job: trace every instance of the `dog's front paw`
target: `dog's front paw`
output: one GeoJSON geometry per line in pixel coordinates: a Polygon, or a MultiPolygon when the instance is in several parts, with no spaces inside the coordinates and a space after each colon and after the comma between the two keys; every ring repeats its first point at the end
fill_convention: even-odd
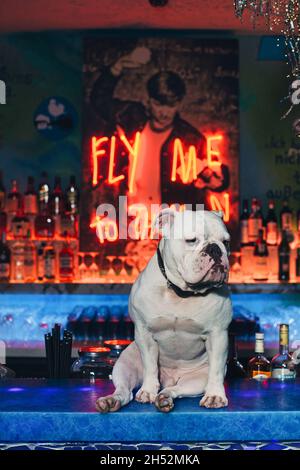
{"type": "Polygon", "coordinates": [[[228,401],[226,397],[225,392],[222,390],[207,390],[205,394],[201,400],[200,401],[200,406],[202,406],[208,408],[218,408],[225,407],[228,405],[228,401]]]}
{"type": "Polygon", "coordinates": [[[154,403],[157,395],[157,391],[151,390],[153,391],[149,391],[145,389],[143,387],[139,389],[135,396],[135,400],[141,403],[154,403]]]}
{"type": "Polygon", "coordinates": [[[159,411],[165,412],[166,413],[171,411],[174,407],[174,402],[172,396],[167,392],[161,391],[157,396],[155,401],[155,405],[159,411]]]}

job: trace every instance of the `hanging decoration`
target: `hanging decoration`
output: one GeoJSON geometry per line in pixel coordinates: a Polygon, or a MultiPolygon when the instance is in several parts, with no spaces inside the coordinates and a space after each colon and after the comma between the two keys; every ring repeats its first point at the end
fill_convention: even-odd
{"type": "MultiPolygon", "coordinates": [[[[291,82],[289,93],[282,101],[289,101],[289,108],[286,113],[282,116],[282,119],[288,116],[296,104],[300,104],[300,39],[299,35],[300,27],[300,0],[234,0],[234,7],[236,16],[242,20],[246,9],[249,13],[254,27],[255,28],[257,20],[264,18],[270,31],[279,31],[285,37],[286,55],[287,63],[290,67],[290,71],[287,77],[291,82]]],[[[278,39],[278,48],[279,46],[279,37],[278,39]]]]}

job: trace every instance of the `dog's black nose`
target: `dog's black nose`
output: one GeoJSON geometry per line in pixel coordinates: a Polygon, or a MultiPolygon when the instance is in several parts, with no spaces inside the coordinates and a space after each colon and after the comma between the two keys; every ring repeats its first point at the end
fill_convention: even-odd
{"type": "Polygon", "coordinates": [[[219,261],[222,255],[222,252],[220,248],[216,243],[212,243],[207,246],[205,251],[215,262],[219,261]]]}

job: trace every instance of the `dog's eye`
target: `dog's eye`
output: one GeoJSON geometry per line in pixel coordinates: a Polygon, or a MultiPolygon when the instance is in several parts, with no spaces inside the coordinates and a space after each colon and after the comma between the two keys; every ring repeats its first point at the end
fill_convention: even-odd
{"type": "Polygon", "coordinates": [[[190,238],[192,239],[188,239],[184,240],[187,242],[185,243],[192,244],[193,244],[197,242],[197,238],[190,238]]]}

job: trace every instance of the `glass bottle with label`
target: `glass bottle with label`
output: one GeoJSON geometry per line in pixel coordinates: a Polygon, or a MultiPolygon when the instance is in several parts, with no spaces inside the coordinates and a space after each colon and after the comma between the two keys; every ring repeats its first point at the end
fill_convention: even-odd
{"type": "Polygon", "coordinates": [[[289,353],[289,324],[280,324],[279,339],[279,353],[274,356],[271,362],[271,369],[272,373],[270,377],[284,381],[285,380],[290,380],[296,378],[296,371],[295,366],[289,353]]]}
{"type": "Polygon", "coordinates": [[[68,233],[67,235],[66,231],[64,234],[65,240],[63,244],[63,246],[60,252],[59,253],[59,277],[62,282],[68,282],[73,281],[74,277],[74,254],[70,247],[67,238],[68,233]]]}
{"type": "Polygon", "coordinates": [[[4,211],[5,205],[5,200],[6,190],[3,181],[3,175],[1,170],[0,173],[0,212],[4,211]]]}
{"type": "Polygon", "coordinates": [[[70,178],[70,182],[68,187],[66,191],[66,211],[67,213],[76,214],[78,213],[79,197],[79,191],[77,186],[76,185],[76,180],[74,175],[73,174],[70,178]]]}
{"type": "Polygon", "coordinates": [[[30,222],[27,216],[25,214],[24,216],[23,208],[20,206],[17,211],[16,215],[12,217],[11,226],[11,232],[12,236],[16,239],[25,239],[29,228],[30,228],[30,222]]]}
{"type": "Polygon", "coordinates": [[[45,274],[45,249],[46,243],[44,242],[39,245],[37,252],[37,277],[38,281],[42,282],[44,280],[45,274]]]}
{"type": "Polygon", "coordinates": [[[20,282],[24,282],[24,250],[25,246],[24,241],[18,240],[17,240],[13,242],[11,249],[12,260],[11,263],[11,277],[13,281],[20,282]]]}
{"type": "Polygon", "coordinates": [[[6,202],[6,210],[7,214],[12,215],[16,215],[19,208],[20,208],[21,204],[21,195],[19,191],[18,186],[17,180],[13,179],[11,185],[11,189],[7,197],[6,202]]]}
{"type": "Polygon", "coordinates": [[[264,355],[264,333],[256,333],[255,338],[255,356],[250,359],[248,365],[249,377],[258,380],[263,380],[271,377],[271,365],[267,358],[264,355]]]}
{"type": "Polygon", "coordinates": [[[251,212],[249,216],[248,225],[248,235],[249,243],[253,244],[254,245],[258,238],[259,234],[259,230],[263,228],[263,219],[258,200],[254,197],[252,200],[251,208],[251,212]]]}
{"type": "Polygon", "coordinates": [[[45,247],[44,252],[44,262],[45,260],[44,269],[44,276],[46,281],[49,282],[54,282],[55,280],[56,268],[56,256],[54,248],[51,244],[47,244],[45,247]]]}
{"type": "Polygon", "coordinates": [[[24,214],[27,215],[36,215],[38,212],[38,207],[37,194],[34,187],[34,179],[31,175],[30,177],[29,175],[27,183],[27,188],[24,194],[24,214]]]}
{"type": "Polygon", "coordinates": [[[294,240],[293,229],[293,214],[291,209],[290,208],[287,200],[284,200],[282,209],[280,213],[281,229],[281,230],[286,232],[287,238],[290,243],[294,240]]]}
{"type": "Polygon", "coordinates": [[[279,280],[287,282],[290,278],[290,247],[287,236],[287,232],[283,230],[282,235],[282,239],[278,247],[279,270],[279,280]]]}
{"type": "Polygon", "coordinates": [[[31,241],[30,236],[30,230],[28,230],[27,235],[27,237],[24,248],[24,281],[30,283],[31,283],[35,282],[36,278],[36,259],[35,246],[33,242],[31,241]]]}
{"type": "Polygon", "coordinates": [[[10,271],[11,253],[9,248],[6,242],[6,234],[7,233],[3,232],[2,233],[0,244],[0,282],[9,282],[10,278],[10,271]]]}
{"type": "Polygon", "coordinates": [[[249,229],[249,211],[248,200],[244,199],[243,201],[242,212],[240,218],[240,240],[241,246],[245,246],[248,245],[249,241],[248,233],[249,229]]]}
{"type": "Polygon", "coordinates": [[[50,193],[50,188],[48,182],[48,176],[46,172],[42,172],[41,178],[41,182],[38,189],[39,210],[40,212],[44,212],[46,209],[49,213],[50,193]]]}
{"type": "Polygon", "coordinates": [[[266,221],[266,241],[268,245],[277,245],[278,232],[278,228],[277,219],[275,211],[274,201],[270,200],[268,206],[268,211],[266,221]]]}
{"type": "Polygon", "coordinates": [[[266,242],[263,238],[263,231],[261,228],[259,231],[259,236],[255,246],[254,253],[254,268],[253,279],[259,281],[264,281],[268,279],[269,272],[268,261],[268,250],[266,242]]]}
{"type": "Polygon", "coordinates": [[[44,205],[42,210],[39,215],[35,218],[35,237],[39,239],[42,238],[53,238],[55,234],[55,222],[54,218],[50,212],[49,210],[49,206],[44,205]]]}

